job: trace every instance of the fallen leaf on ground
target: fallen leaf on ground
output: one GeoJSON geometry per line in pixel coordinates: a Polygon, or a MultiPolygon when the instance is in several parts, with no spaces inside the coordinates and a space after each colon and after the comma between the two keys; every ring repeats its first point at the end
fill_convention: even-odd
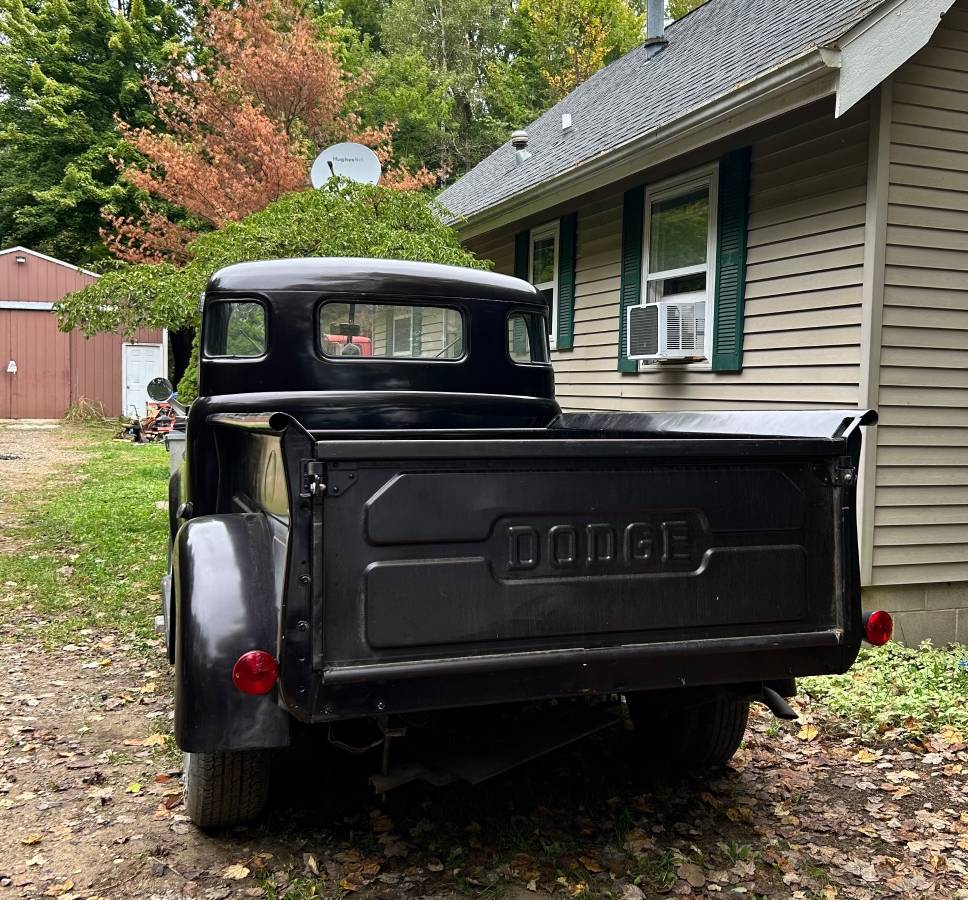
{"type": "Polygon", "coordinates": [[[798,731],[797,736],[800,740],[807,741],[813,741],[818,737],[819,733],[818,729],[812,724],[806,724],[798,731]]]}
{"type": "Polygon", "coordinates": [[[70,891],[74,886],[74,881],[69,879],[61,883],[56,883],[49,886],[44,892],[44,896],[58,897],[70,891]]]}
{"type": "Polygon", "coordinates": [[[132,782],[125,789],[126,793],[132,794],[136,794],[140,793],[142,789],[142,785],[136,782],[132,782]]]}
{"type": "Polygon", "coordinates": [[[872,763],[879,759],[882,755],[881,751],[873,752],[866,748],[861,748],[853,757],[854,761],[867,764],[872,763]]]}
{"type": "Polygon", "coordinates": [[[579,860],[586,870],[593,874],[597,874],[604,871],[604,867],[595,859],[586,855],[579,856],[579,860]]]}
{"type": "Polygon", "coordinates": [[[247,878],[250,873],[250,869],[242,863],[235,863],[225,868],[222,873],[222,877],[231,880],[241,880],[247,878]]]}
{"type": "Polygon", "coordinates": [[[168,740],[167,735],[159,733],[153,733],[143,740],[143,746],[164,746],[168,740]]]}
{"type": "Polygon", "coordinates": [[[631,853],[636,856],[641,856],[655,848],[655,842],[653,838],[641,829],[635,828],[628,832],[626,840],[626,846],[631,853]]]}
{"type": "Polygon", "coordinates": [[[21,843],[25,845],[30,846],[40,843],[43,837],[41,833],[32,832],[21,838],[21,843]]]}
{"type": "Polygon", "coordinates": [[[676,871],[679,877],[684,879],[691,887],[698,888],[704,886],[706,880],[704,872],[697,864],[685,862],[681,864],[676,871]]]}

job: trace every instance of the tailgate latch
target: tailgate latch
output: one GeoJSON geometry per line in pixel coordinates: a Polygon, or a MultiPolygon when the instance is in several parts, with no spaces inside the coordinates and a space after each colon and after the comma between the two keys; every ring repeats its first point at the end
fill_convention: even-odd
{"type": "Polygon", "coordinates": [[[300,493],[300,498],[308,498],[322,496],[326,488],[323,478],[324,474],[324,465],[321,461],[313,460],[304,460],[302,467],[302,481],[300,493]]]}
{"type": "Polygon", "coordinates": [[[832,470],[831,477],[831,481],[834,485],[850,487],[856,486],[858,475],[857,467],[853,464],[852,457],[844,456],[839,459],[832,470]]]}

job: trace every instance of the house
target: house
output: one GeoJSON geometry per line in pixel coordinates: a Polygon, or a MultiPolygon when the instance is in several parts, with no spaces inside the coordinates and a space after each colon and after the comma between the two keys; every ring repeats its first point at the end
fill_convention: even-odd
{"type": "Polygon", "coordinates": [[[76,331],[65,333],[58,329],[53,303],[97,279],[97,274],[21,246],[0,251],[0,419],[36,419],[59,418],[83,399],[100,406],[107,416],[116,417],[135,408],[143,413],[146,401],[145,386],[150,378],[167,373],[166,335],[160,330],[139,329],[130,339],[118,334],[103,334],[88,338],[76,331]]]}
{"type": "Polygon", "coordinates": [[[554,300],[551,327],[559,403],[570,410],[877,408],[881,423],[868,431],[858,496],[865,605],[893,610],[903,640],[968,641],[968,0],[711,0],[600,72],[498,150],[440,195],[465,245],[503,271],[531,279],[554,300]]]}

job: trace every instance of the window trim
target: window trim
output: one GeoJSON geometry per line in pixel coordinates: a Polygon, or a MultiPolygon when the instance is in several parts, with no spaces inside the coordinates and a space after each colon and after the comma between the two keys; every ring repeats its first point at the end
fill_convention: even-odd
{"type": "Polygon", "coordinates": [[[414,307],[410,305],[391,305],[390,328],[391,358],[413,358],[414,340],[414,307]],[[409,339],[406,349],[402,351],[398,351],[396,338],[397,334],[396,321],[405,319],[409,319],[409,326],[407,330],[409,339]],[[398,314],[400,310],[406,310],[406,315],[398,314]]]}
{"type": "MultiPolygon", "coordinates": [[[[695,362],[667,363],[657,366],[642,360],[637,361],[638,373],[653,373],[670,370],[712,370],[713,334],[717,288],[717,279],[719,166],[718,161],[646,187],[644,199],[642,272],[641,279],[641,301],[643,305],[648,302],[650,282],[658,279],[696,274],[705,270],[707,276],[705,294],[705,323],[703,359],[695,362]],[[688,266],[673,270],[661,270],[656,273],[649,273],[652,207],[655,202],[675,197],[708,185],[709,195],[709,221],[707,231],[707,256],[705,265],[688,266]]],[[[683,297],[698,297],[698,292],[683,297]]]]}
{"type": "Polygon", "coordinates": [[[223,360],[241,362],[247,362],[264,360],[268,356],[271,339],[271,327],[269,305],[263,298],[245,295],[206,299],[202,313],[202,331],[200,345],[200,360],[223,360]],[[230,354],[213,354],[208,351],[209,329],[211,325],[209,317],[214,307],[224,304],[256,304],[262,308],[264,329],[264,345],[263,352],[258,355],[241,356],[230,354]]]}
{"type": "Polygon", "coordinates": [[[552,289],[552,302],[549,310],[550,324],[548,331],[550,350],[557,350],[559,291],[560,224],[561,220],[557,219],[532,229],[529,234],[528,271],[528,280],[538,291],[552,289]],[[547,239],[553,236],[554,244],[553,275],[552,281],[539,284],[534,282],[534,249],[536,241],[547,239]]]}

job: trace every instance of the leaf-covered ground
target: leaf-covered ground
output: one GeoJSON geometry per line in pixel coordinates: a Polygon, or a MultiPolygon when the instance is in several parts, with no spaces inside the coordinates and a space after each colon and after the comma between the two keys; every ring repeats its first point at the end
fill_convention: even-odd
{"type": "Polygon", "coordinates": [[[801,722],[781,725],[759,709],[732,765],[723,775],[668,784],[649,782],[632,732],[619,726],[478,787],[410,785],[380,800],[365,785],[380,759],[333,757],[318,747],[307,747],[280,772],[276,803],[260,826],[208,837],[187,823],[181,803],[179,758],[170,741],[171,683],[160,645],[150,632],[163,554],[165,456],[159,448],[110,443],[103,433],[13,429],[0,423],[0,459],[0,487],[0,815],[0,897],[124,898],[489,897],[589,896],[625,898],[729,895],[790,898],[968,897],[968,749],[966,745],[964,648],[870,651],[847,677],[806,681],[800,700],[801,722]]]}

